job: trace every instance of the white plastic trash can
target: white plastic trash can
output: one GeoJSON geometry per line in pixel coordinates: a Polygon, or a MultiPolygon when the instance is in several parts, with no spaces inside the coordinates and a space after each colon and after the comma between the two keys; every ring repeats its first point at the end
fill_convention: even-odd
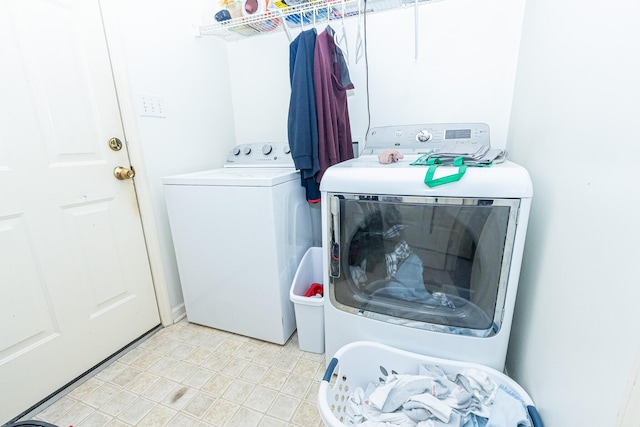
{"type": "Polygon", "coordinates": [[[299,346],[301,350],[316,353],[324,353],[324,297],[305,297],[307,291],[313,283],[318,283],[322,284],[323,279],[322,268],[322,248],[318,247],[310,247],[302,259],[295,274],[290,291],[290,299],[294,304],[295,313],[298,335],[299,346]]]}

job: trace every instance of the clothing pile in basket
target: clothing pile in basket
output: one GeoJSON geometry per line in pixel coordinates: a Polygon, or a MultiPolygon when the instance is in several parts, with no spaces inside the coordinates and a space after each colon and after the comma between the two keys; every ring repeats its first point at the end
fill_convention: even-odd
{"type": "Polygon", "coordinates": [[[372,427],[399,426],[404,427],[528,427],[532,425],[525,404],[517,394],[504,385],[498,385],[484,372],[474,369],[468,368],[455,375],[448,375],[436,365],[421,364],[417,375],[389,373],[381,366],[382,377],[379,384],[370,383],[365,390],[359,387],[349,397],[345,410],[345,425],[372,427]]]}

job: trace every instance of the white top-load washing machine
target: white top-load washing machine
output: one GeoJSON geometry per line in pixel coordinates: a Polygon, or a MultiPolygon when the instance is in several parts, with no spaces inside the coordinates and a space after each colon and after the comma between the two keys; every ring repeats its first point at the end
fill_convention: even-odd
{"type": "Polygon", "coordinates": [[[313,241],[313,232],[309,205],[286,143],[256,143],[236,146],[229,153],[223,168],[163,178],[171,230],[188,321],[283,345],[296,329],[294,308],[289,298],[289,288],[300,260],[313,241]]]}
{"type": "MultiPolygon", "coordinates": [[[[458,148],[489,145],[489,128],[486,124],[471,123],[467,124],[436,124],[371,128],[360,157],[328,168],[321,181],[325,270],[324,280],[328,295],[325,299],[325,344],[327,360],[343,345],[358,340],[377,341],[403,349],[433,356],[483,364],[499,370],[503,369],[509,337],[532,194],[532,184],[526,169],[508,160],[486,167],[469,167],[459,181],[431,187],[424,183],[428,166],[410,165],[423,155],[453,144],[458,148]],[[396,163],[381,164],[377,155],[387,149],[395,149],[405,156],[396,163]]],[[[459,172],[455,166],[437,166],[435,177],[459,172]]]]}

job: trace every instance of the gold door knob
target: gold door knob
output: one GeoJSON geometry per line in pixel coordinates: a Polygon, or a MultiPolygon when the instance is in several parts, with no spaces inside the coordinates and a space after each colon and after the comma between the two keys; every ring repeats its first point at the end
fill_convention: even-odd
{"type": "Polygon", "coordinates": [[[114,175],[118,180],[122,180],[131,179],[135,176],[135,171],[133,167],[129,168],[119,166],[114,169],[114,175]]]}

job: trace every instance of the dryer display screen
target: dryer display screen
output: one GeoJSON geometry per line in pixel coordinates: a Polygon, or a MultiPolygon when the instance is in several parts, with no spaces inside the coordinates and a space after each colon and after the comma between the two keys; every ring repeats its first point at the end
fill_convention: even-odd
{"type": "Polygon", "coordinates": [[[471,137],[471,129],[455,129],[453,130],[446,130],[445,133],[445,139],[470,139],[471,137]]]}

